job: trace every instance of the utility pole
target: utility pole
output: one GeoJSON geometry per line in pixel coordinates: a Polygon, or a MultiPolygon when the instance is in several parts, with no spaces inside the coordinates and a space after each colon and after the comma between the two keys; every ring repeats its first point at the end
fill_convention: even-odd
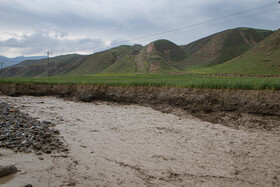
{"type": "Polygon", "coordinates": [[[49,65],[50,57],[49,57],[51,53],[50,51],[45,52],[47,53],[47,77],[49,80],[49,65]]]}
{"type": "Polygon", "coordinates": [[[1,66],[1,69],[3,69],[4,62],[0,62],[1,66]]]}
{"type": "MultiPolygon", "coordinates": [[[[1,61],[0,63],[1,65],[1,71],[3,68],[4,62],[1,61]]],[[[2,79],[2,73],[4,72],[1,72],[1,76],[0,76],[2,79]]]]}

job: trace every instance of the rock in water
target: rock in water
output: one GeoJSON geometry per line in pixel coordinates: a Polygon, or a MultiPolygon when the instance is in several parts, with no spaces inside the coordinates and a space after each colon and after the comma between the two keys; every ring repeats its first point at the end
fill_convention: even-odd
{"type": "Polygon", "coordinates": [[[13,165],[9,165],[5,166],[0,166],[0,177],[2,177],[13,174],[17,172],[17,168],[13,165]]]}

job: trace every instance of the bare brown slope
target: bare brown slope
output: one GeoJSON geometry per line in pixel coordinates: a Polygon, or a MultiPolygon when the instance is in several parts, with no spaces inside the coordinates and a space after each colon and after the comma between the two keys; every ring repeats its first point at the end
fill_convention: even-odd
{"type": "Polygon", "coordinates": [[[143,105],[148,105],[165,112],[174,112],[178,115],[178,111],[190,113],[195,116],[210,122],[219,123],[236,128],[246,128],[271,130],[275,128],[279,130],[280,120],[280,92],[276,91],[262,90],[263,91],[227,90],[205,89],[200,89],[161,87],[123,87],[101,86],[73,85],[57,85],[23,84],[0,84],[0,90],[2,94],[14,96],[27,95],[42,96],[49,95],[53,95],[70,98],[75,98],[84,101],[102,100],[126,103],[137,103],[143,105]]]}

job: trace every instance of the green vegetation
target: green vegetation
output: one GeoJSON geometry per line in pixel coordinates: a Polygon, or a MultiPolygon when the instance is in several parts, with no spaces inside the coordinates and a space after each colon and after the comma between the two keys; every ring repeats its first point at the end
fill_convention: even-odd
{"type": "MultiPolygon", "coordinates": [[[[167,40],[157,40],[145,46],[137,45],[132,46],[124,45],[100,52],[94,54],[81,56],[76,54],[64,55],[51,58],[48,66],[46,59],[31,61],[25,61],[17,65],[5,68],[0,70],[0,74],[2,78],[37,77],[46,77],[48,70],[51,77],[70,77],[89,76],[101,74],[112,73],[116,74],[123,73],[149,73],[154,74],[173,73],[217,74],[234,74],[257,75],[280,75],[280,31],[273,31],[245,28],[236,28],[217,33],[183,46],[179,46],[167,40]]],[[[142,84],[146,85],[146,81],[142,84]]],[[[101,78],[94,78],[99,80],[101,78]]],[[[186,84],[179,84],[184,86],[186,84]]]]}
{"type": "Polygon", "coordinates": [[[109,67],[114,63],[115,57],[110,51],[106,51],[98,53],[97,53],[94,55],[87,56],[87,58],[84,58],[79,61],[79,66],[73,70],[66,74],[66,75],[71,76],[83,75],[88,74],[93,74],[98,73],[109,67]]]}
{"type": "Polygon", "coordinates": [[[158,54],[168,60],[175,62],[182,60],[185,56],[184,51],[178,46],[172,42],[167,40],[158,40],[154,42],[154,46],[158,54]]]}
{"type": "Polygon", "coordinates": [[[124,57],[118,60],[112,65],[103,71],[105,73],[117,72],[122,73],[131,73],[135,71],[135,64],[133,63],[135,55],[125,55],[124,57]]]}
{"type": "Polygon", "coordinates": [[[25,83],[50,84],[73,84],[96,85],[119,86],[160,86],[177,87],[200,88],[221,89],[225,89],[264,90],[262,89],[280,90],[280,78],[274,77],[222,77],[212,76],[172,74],[101,74],[99,75],[90,76],[68,77],[52,77],[48,79],[46,78],[18,78],[0,79],[0,83],[16,83],[20,84],[25,83]]]}
{"type": "Polygon", "coordinates": [[[218,65],[206,67],[199,67],[190,69],[186,72],[194,73],[215,74],[219,73],[234,74],[238,73],[239,74],[265,75],[280,75],[280,29],[271,35],[266,38],[253,48],[246,52],[240,56],[229,61],[218,65]]]}
{"type": "Polygon", "coordinates": [[[122,73],[127,72],[134,72],[134,66],[133,59],[135,55],[134,53],[138,53],[137,51],[141,49],[143,47],[137,45],[133,46],[128,46],[125,45],[101,52],[86,56],[82,59],[79,61],[75,62],[73,66],[74,68],[69,69],[65,75],[68,76],[72,76],[87,75],[96,74],[104,71],[107,72],[113,73],[118,72],[122,73]]]}
{"type": "MultiPolygon", "coordinates": [[[[2,70],[0,70],[0,73],[2,77],[44,77],[47,73],[47,64],[46,59],[42,59],[40,60],[27,60],[20,63],[16,65],[8,67],[2,70]]],[[[78,60],[83,58],[83,56],[75,54],[71,54],[67,55],[63,55],[51,58],[50,61],[50,66],[49,71],[50,69],[50,75],[58,75],[74,62],[78,60]]]]}
{"type": "Polygon", "coordinates": [[[207,37],[194,42],[187,45],[181,46],[181,47],[185,52],[187,56],[184,60],[180,61],[177,65],[178,68],[182,70],[187,70],[193,66],[211,66],[224,63],[242,54],[252,48],[256,44],[272,34],[272,31],[255,29],[247,28],[238,28],[234,29],[227,30],[207,37]]]}
{"type": "MultiPolygon", "coordinates": [[[[66,55],[63,55],[51,58],[50,59],[50,63],[53,63],[66,64],[70,63],[79,59],[83,57],[82,56],[77,54],[70,54],[66,55]]],[[[44,59],[36,60],[27,60],[22,62],[18,64],[13,66],[14,67],[25,67],[31,65],[43,65],[47,63],[46,58],[42,58],[44,59]]]]}

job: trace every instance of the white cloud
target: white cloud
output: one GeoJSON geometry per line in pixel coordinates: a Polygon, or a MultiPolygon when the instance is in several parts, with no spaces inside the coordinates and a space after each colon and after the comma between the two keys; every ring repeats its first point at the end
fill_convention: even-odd
{"type": "Polygon", "coordinates": [[[72,39],[68,39],[64,33],[52,33],[37,31],[31,35],[24,35],[20,38],[10,38],[6,40],[0,42],[1,53],[8,53],[15,52],[20,53],[17,55],[31,55],[35,54],[37,55],[41,54],[42,55],[45,51],[50,50],[54,52],[55,54],[60,55],[58,54],[73,53],[77,51],[83,53],[92,53],[93,49],[97,50],[101,48],[104,49],[105,47],[105,42],[100,38],[90,38],[72,39]]]}
{"type": "MultiPolygon", "coordinates": [[[[67,0],[0,0],[0,15],[1,19],[0,28],[0,53],[11,56],[22,55],[31,55],[37,53],[41,50],[55,46],[54,49],[59,53],[65,53],[75,51],[85,51],[92,52],[94,47],[101,49],[105,49],[108,44],[121,43],[116,41],[127,41],[144,36],[150,35],[175,28],[194,24],[231,14],[270,3],[275,3],[268,7],[264,7],[259,10],[270,10],[274,8],[280,7],[275,0],[270,0],[265,2],[261,0],[238,0],[234,1],[226,0],[214,0],[210,1],[204,0],[189,1],[177,0],[67,0]]],[[[233,22],[229,22],[214,26],[210,25],[204,28],[191,32],[191,30],[198,27],[189,28],[175,32],[148,38],[137,42],[144,44],[156,39],[161,38],[169,39],[178,44],[184,44],[219,31],[241,26],[270,29],[275,29],[279,28],[279,23],[277,18],[280,17],[280,11],[269,14],[257,15],[250,18],[233,22]]],[[[256,10],[248,13],[256,13],[256,10]]],[[[234,20],[238,17],[230,17],[234,20]]],[[[207,25],[199,25],[203,27],[207,25]]]]}

